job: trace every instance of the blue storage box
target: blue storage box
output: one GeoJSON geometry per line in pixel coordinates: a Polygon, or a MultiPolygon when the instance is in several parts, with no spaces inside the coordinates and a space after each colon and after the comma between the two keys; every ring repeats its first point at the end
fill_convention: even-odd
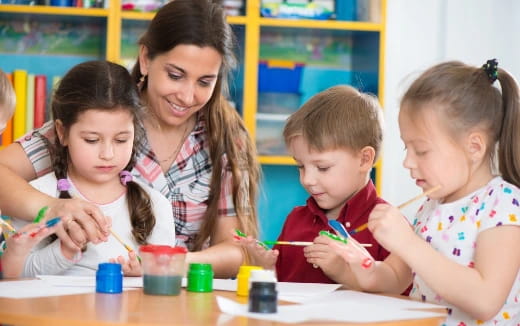
{"type": "Polygon", "coordinates": [[[261,61],[259,64],[259,75],[258,92],[272,92],[295,93],[299,93],[302,71],[304,64],[300,63],[293,63],[290,65],[278,66],[280,65],[273,64],[269,61],[261,61]]]}
{"type": "Polygon", "coordinates": [[[316,67],[306,66],[303,70],[300,85],[301,103],[305,103],[307,101],[314,95],[333,86],[340,85],[352,85],[353,80],[352,71],[344,69],[334,68],[316,67]]]}

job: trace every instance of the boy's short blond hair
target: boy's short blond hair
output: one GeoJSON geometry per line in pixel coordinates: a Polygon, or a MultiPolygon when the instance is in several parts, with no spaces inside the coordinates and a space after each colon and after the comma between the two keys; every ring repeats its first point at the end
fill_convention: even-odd
{"type": "Polygon", "coordinates": [[[6,116],[10,118],[14,112],[16,102],[16,98],[14,90],[12,84],[5,73],[0,69],[0,109],[7,111],[5,112],[0,112],[0,116],[6,116]]]}
{"type": "Polygon", "coordinates": [[[284,128],[283,134],[286,145],[290,145],[292,138],[296,136],[302,136],[312,149],[319,151],[341,149],[357,151],[367,146],[372,147],[375,151],[375,159],[376,161],[381,148],[383,133],[383,124],[380,104],[375,96],[360,92],[353,87],[341,85],[332,87],[315,95],[309,100],[297,111],[290,116],[284,128]]]}

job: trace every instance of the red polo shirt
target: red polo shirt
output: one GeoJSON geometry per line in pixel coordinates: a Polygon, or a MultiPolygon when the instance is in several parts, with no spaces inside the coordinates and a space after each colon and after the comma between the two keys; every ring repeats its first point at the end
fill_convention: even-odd
{"type": "MultiPolygon", "coordinates": [[[[306,206],[298,206],[288,215],[278,240],[283,241],[313,241],[318,235],[319,231],[324,230],[334,233],[323,210],[318,206],[314,199],[310,196],[306,206]]],[[[320,268],[315,268],[307,262],[303,254],[303,247],[277,245],[273,248],[280,250],[276,265],[276,270],[278,281],[291,282],[318,283],[336,283],[326,276],[320,268]]],[[[365,187],[350,199],[342,209],[337,220],[344,225],[349,221],[350,227],[346,230],[352,230],[366,223],[369,215],[375,205],[386,202],[377,196],[376,190],[371,179],[365,187]]],[[[369,230],[366,229],[352,236],[361,243],[371,243],[372,247],[366,248],[376,260],[383,260],[389,253],[376,242],[369,230]]]]}

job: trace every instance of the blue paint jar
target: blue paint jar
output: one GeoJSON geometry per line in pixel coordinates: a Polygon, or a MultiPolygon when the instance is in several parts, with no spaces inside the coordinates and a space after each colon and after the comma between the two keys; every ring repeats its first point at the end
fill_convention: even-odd
{"type": "Polygon", "coordinates": [[[98,265],[98,269],[96,273],[96,292],[101,293],[121,293],[122,291],[123,275],[121,265],[117,263],[101,263],[98,265]]]}

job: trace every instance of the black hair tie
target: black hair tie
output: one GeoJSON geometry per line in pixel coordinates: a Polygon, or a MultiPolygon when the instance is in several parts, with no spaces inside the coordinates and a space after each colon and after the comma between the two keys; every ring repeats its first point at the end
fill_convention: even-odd
{"type": "Polygon", "coordinates": [[[492,85],[497,79],[498,77],[498,61],[495,59],[489,59],[482,67],[484,71],[485,71],[492,85]]]}

